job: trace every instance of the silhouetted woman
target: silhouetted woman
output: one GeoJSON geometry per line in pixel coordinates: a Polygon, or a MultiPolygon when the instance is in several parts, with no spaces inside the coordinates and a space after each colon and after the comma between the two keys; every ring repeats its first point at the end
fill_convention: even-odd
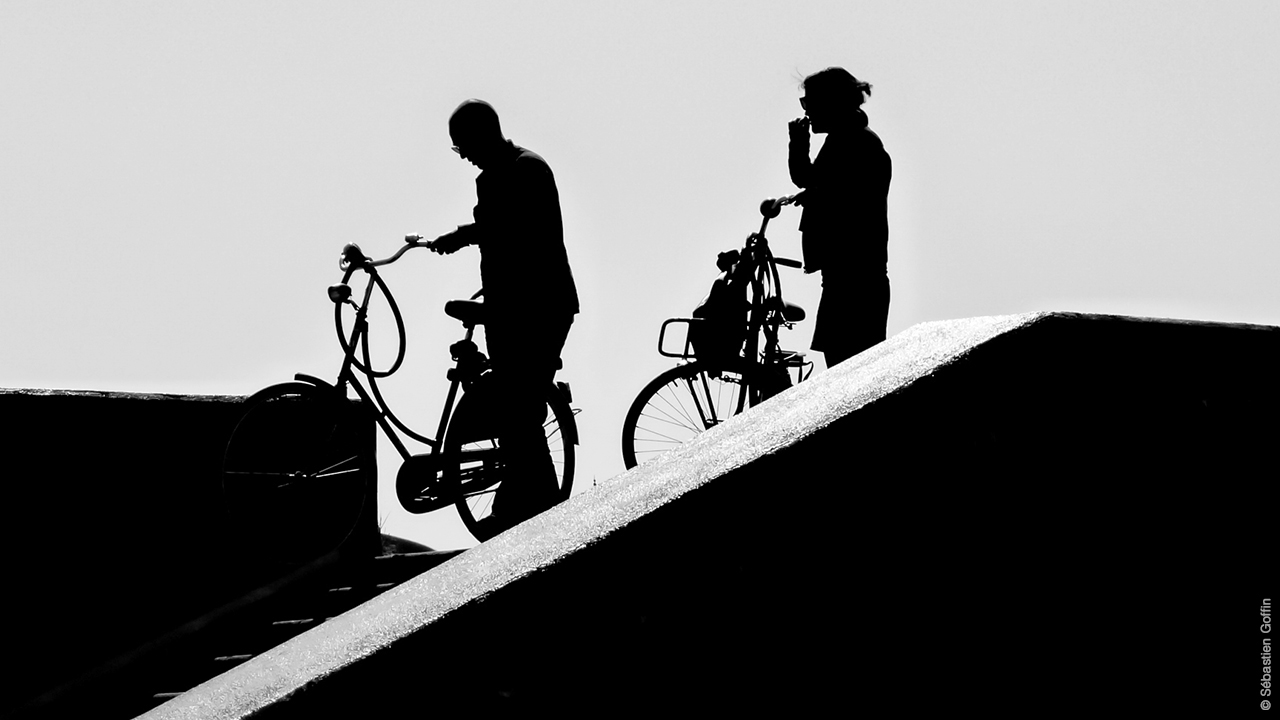
{"type": "Polygon", "coordinates": [[[801,85],[803,93],[800,102],[806,116],[790,122],[789,170],[794,184],[804,189],[798,201],[804,208],[800,225],[805,272],[821,272],[822,290],[811,348],[823,352],[828,368],[885,339],[890,293],[887,272],[887,197],[891,176],[891,161],[879,137],[868,128],[868,119],[861,107],[872,88],[841,68],[831,67],[806,77],[801,85]],[[809,132],[828,135],[815,160],[809,161],[809,132]]]}

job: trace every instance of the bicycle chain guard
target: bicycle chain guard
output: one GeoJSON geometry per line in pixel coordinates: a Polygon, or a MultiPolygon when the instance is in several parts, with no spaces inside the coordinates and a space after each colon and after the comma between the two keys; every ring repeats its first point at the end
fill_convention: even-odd
{"type": "Polygon", "coordinates": [[[397,474],[396,485],[397,496],[403,508],[412,514],[423,514],[449,506],[457,499],[442,491],[441,483],[443,466],[439,455],[434,453],[411,456],[403,462],[397,474]]]}

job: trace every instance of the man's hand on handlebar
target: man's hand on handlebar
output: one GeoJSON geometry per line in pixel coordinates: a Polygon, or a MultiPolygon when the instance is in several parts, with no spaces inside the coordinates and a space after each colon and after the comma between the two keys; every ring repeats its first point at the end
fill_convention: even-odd
{"type": "Polygon", "coordinates": [[[404,240],[407,245],[422,247],[433,249],[434,242],[430,241],[425,241],[423,236],[418,234],[410,234],[405,236],[404,240]]]}
{"type": "Polygon", "coordinates": [[[430,249],[439,254],[445,255],[454,253],[469,243],[461,232],[455,231],[440,236],[426,244],[430,249]]]}

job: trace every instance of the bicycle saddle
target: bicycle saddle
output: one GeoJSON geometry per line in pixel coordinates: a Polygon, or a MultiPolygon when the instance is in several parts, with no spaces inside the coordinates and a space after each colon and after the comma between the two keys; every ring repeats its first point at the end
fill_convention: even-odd
{"type": "Polygon", "coordinates": [[[483,302],[474,300],[452,300],[446,302],[444,310],[449,317],[459,320],[468,328],[484,324],[485,310],[483,302]]]}
{"type": "Polygon", "coordinates": [[[784,320],[792,323],[804,320],[806,316],[806,311],[799,305],[775,298],[771,298],[773,309],[777,309],[778,304],[781,303],[781,313],[784,320]]]}

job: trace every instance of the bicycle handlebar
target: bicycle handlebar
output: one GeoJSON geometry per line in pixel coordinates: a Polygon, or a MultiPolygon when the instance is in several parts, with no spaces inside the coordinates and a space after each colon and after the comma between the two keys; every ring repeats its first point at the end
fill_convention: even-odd
{"type": "Polygon", "coordinates": [[[779,198],[768,198],[763,201],[760,206],[760,213],[766,218],[773,218],[779,215],[782,207],[786,205],[793,204],[798,196],[798,194],[779,198]]]}
{"type": "Polygon", "coordinates": [[[377,267],[389,264],[397,260],[410,249],[417,247],[431,248],[433,244],[431,241],[423,241],[421,235],[405,235],[406,244],[390,257],[380,260],[375,260],[363,254],[359,246],[354,243],[349,243],[343,248],[339,263],[339,269],[345,272],[352,268],[377,267]]]}
{"type": "MultiPolygon", "coordinates": [[[[770,219],[777,217],[780,213],[782,207],[787,205],[796,204],[799,194],[776,198],[768,198],[761,202],[760,209],[763,218],[760,230],[748,237],[748,247],[754,242],[764,242],[764,234],[770,219]]],[[[803,262],[786,258],[775,257],[770,253],[769,258],[774,264],[799,269],[803,269],[803,262]]]]}

